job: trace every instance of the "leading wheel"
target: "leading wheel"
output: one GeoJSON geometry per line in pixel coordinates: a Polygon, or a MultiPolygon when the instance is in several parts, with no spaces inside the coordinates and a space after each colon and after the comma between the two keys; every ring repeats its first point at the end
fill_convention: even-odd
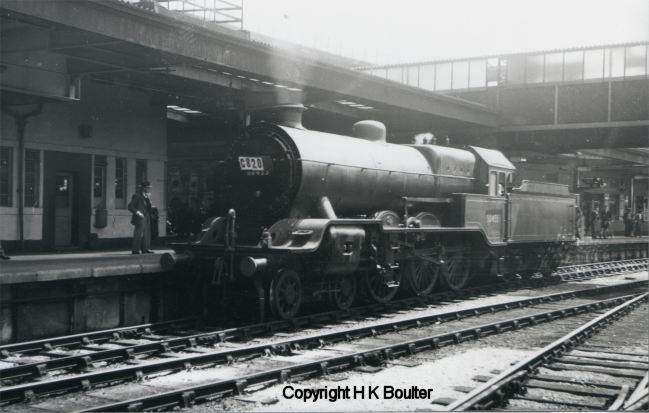
{"type": "Polygon", "coordinates": [[[439,266],[425,260],[416,258],[416,259],[405,262],[403,267],[404,275],[404,286],[409,293],[416,296],[422,296],[430,294],[435,286],[439,277],[439,266]]]}
{"type": "Polygon", "coordinates": [[[271,282],[269,292],[270,306],[273,313],[278,317],[286,320],[293,319],[298,311],[302,302],[302,288],[300,278],[297,272],[290,270],[283,270],[276,275],[271,282]]]}
{"type": "Polygon", "coordinates": [[[400,274],[398,270],[393,273],[393,281],[386,281],[386,278],[382,272],[376,271],[369,272],[363,277],[365,290],[371,301],[378,303],[386,303],[393,299],[399,288],[400,274]]]}
{"type": "Polygon", "coordinates": [[[455,291],[462,289],[467,285],[470,275],[471,266],[469,254],[466,252],[460,249],[453,251],[449,251],[446,255],[445,262],[443,268],[444,281],[449,288],[455,291]]]}
{"type": "Polygon", "coordinates": [[[336,278],[333,284],[334,290],[327,295],[328,302],[333,308],[346,311],[352,306],[357,292],[357,278],[352,274],[348,274],[346,275],[342,275],[336,278]]]}

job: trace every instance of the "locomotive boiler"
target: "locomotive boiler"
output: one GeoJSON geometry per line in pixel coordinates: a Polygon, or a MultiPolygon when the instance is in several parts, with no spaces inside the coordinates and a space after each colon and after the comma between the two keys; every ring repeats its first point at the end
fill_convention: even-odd
{"type": "Polygon", "coordinates": [[[207,277],[214,286],[237,288],[243,283],[252,283],[256,289],[262,318],[267,305],[278,318],[293,318],[304,300],[326,300],[335,308],[348,309],[358,297],[378,302],[387,302],[401,289],[409,294],[424,295],[433,291],[439,279],[447,288],[460,289],[468,284],[473,273],[483,276],[517,273],[525,275],[538,270],[548,273],[558,265],[558,251],[565,243],[574,241],[575,198],[564,185],[525,181],[516,189],[512,185],[515,168],[500,151],[470,146],[460,148],[437,145],[402,145],[387,143],[385,127],[377,121],[363,121],[354,125],[353,137],[306,130],[299,123],[300,108],[289,108],[291,117],[283,122],[260,122],[253,125],[230,146],[225,170],[227,213],[213,219],[196,242],[171,244],[177,255],[164,255],[162,263],[167,269],[182,260],[207,277]]]}
{"type": "Polygon", "coordinates": [[[373,213],[379,210],[401,210],[404,197],[426,197],[447,196],[453,193],[475,192],[474,174],[475,156],[466,150],[430,145],[418,145],[408,146],[385,143],[385,127],[377,122],[370,121],[357,123],[355,138],[265,123],[258,124],[249,129],[247,138],[238,140],[233,147],[230,158],[237,161],[228,163],[227,178],[232,205],[241,214],[248,214],[248,219],[258,219],[270,222],[284,217],[301,218],[313,217],[332,218],[331,212],[347,217],[373,213]],[[320,204],[323,197],[327,198],[332,210],[320,204]]]}

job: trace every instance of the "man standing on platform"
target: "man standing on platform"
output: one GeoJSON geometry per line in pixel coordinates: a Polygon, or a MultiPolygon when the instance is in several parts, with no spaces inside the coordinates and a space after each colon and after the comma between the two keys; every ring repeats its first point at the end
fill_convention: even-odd
{"type": "Polygon", "coordinates": [[[634,218],[633,231],[633,235],[634,237],[638,237],[642,236],[642,227],[643,217],[642,213],[639,211],[635,214],[634,218]]]}
{"type": "Polygon", "coordinates": [[[612,219],[612,215],[608,205],[605,206],[601,213],[601,232],[600,237],[604,239],[611,238],[612,236],[610,229],[610,223],[612,219]]]}
{"type": "Polygon", "coordinates": [[[599,218],[599,214],[597,210],[598,209],[593,208],[591,209],[590,218],[591,237],[594,239],[598,238],[599,232],[600,229],[598,224],[599,218]]]}
{"type": "Polygon", "coordinates": [[[139,186],[137,191],[133,196],[127,208],[132,214],[131,224],[134,225],[134,229],[132,249],[132,254],[147,253],[154,253],[150,248],[151,238],[151,213],[152,205],[150,200],[151,188],[151,184],[147,181],[143,181],[139,186]]]}
{"type": "Polygon", "coordinates": [[[631,208],[626,208],[624,213],[623,218],[625,229],[625,236],[629,237],[632,235],[634,223],[633,215],[631,211],[631,208]]]}

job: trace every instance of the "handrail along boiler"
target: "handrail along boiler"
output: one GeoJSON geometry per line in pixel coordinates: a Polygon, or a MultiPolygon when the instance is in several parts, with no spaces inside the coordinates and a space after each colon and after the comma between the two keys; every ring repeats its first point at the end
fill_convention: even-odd
{"type": "Polygon", "coordinates": [[[227,198],[230,209],[226,215],[214,219],[197,241],[171,244],[177,255],[163,256],[163,265],[170,267],[181,257],[190,257],[193,267],[207,274],[214,284],[223,285],[252,281],[257,290],[262,318],[267,298],[270,308],[276,316],[289,319],[295,316],[304,300],[323,298],[336,308],[348,309],[358,296],[378,302],[388,302],[401,287],[414,296],[431,293],[438,280],[451,289],[461,289],[471,282],[471,275],[516,273],[527,275],[539,270],[548,275],[559,263],[559,253],[564,244],[575,241],[575,215],[576,197],[565,185],[525,181],[517,189],[510,186],[515,168],[500,151],[472,146],[461,148],[427,144],[402,145],[386,143],[385,126],[372,120],[355,123],[353,137],[306,130],[299,122],[300,108],[293,108],[289,122],[259,122],[248,128],[246,134],[232,143],[226,165],[227,198]]]}

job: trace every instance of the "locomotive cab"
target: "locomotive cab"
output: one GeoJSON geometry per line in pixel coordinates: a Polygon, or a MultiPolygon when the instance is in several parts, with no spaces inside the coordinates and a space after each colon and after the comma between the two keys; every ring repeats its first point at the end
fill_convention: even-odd
{"type": "Polygon", "coordinates": [[[476,193],[480,193],[492,196],[504,196],[508,188],[512,187],[513,175],[516,169],[515,167],[500,151],[472,146],[468,146],[468,149],[475,154],[477,159],[476,177],[478,182],[476,189],[476,193]]]}

